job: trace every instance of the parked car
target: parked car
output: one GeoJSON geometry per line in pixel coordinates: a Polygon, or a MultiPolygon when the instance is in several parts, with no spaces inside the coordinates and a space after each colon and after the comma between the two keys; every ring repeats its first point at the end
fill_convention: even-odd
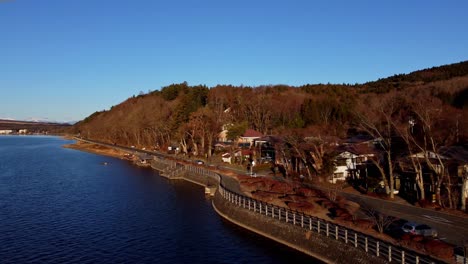
{"type": "Polygon", "coordinates": [[[438,234],[436,230],[425,224],[420,224],[412,222],[406,222],[402,227],[403,232],[412,234],[417,235],[421,235],[427,237],[437,237],[438,234]]]}
{"type": "Polygon", "coordinates": [[[204,161],[200,160],[195,160],[195,163],[201,165],[205,164],[204,163],[204,161]]]}

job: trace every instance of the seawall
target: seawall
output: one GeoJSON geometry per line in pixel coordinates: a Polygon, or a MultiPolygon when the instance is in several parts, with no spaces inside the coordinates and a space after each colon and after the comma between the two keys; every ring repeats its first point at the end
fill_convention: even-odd
{"type": "Polygon", "coordinates": [[[212,203],[215,210],[221,217],[235,224],[251,231],[280,243],[311,256],[316,259],[325,263],[369,263],[378,264],[387,262],[380,258],[366,254],[365,253],[350,246],[303,229],[303,228],[289,224],[246,210],[234,205],[223,197],[220,193],[218,188],[212,203]]]}
{"type": "MultiPolygon", "coordinates": [[[[219,192],[220,187],[221,176],[213,172],[194,166],[186,166],[186,172],[171,176],[163,176],[172,179],[182,179],[206,187],[218,186],[212,204],[215,211],[223,218],[237,225],[253,232],[311,256],[315,259],[325,263],[362,263],[364,264],[371,263],[375,264],[388,263],[381,258],[369,255],[364,252],[353,247],[332,239],[327,238],[299,227],[279,221],[270,217],[266,217],[248,210],[243,209],[226,200],[219,192]]],[[[159,164],[154,164],[152,168],[156,167],[160,169],[164,167],[164,161],[160,160],[155,161],[159,164]]],[[[171,167],[167,163],[166,166],[171,167]]]]}

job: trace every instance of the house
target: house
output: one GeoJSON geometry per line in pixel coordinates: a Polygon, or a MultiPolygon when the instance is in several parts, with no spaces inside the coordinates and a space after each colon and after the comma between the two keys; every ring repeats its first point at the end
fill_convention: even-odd
{"type": "Polygon", "coordinates": [[[19,129],[18,133],[21,134],[27,134],[28,130],[26,129],[19,129]]]}
{"type": "Polygon", "coordinates": [[[452,180],[452,184],[459,186],[460,195],[461,209],[466,211],[468,202],[468,143],[464,143],[466,144],[447,147],[441,149],[441,153],[446,157],[450,158],[448,165],[450,173],[449,174],[454,176],[452,180]]]}
{"type": "Polygon", "coordinates": [[[224,143],[216,143],[214,146],[215,150],[220,151],[222,151],[229,148],[230,147],[232,146],[226,142],[224,143]]]}
{"type": "Polygon", "coordinates": [[[248,149],[239,149],[234,152],[234,156],[235,160],[239,161],[243,162],[242,161],[250,159],[252,156],[252,151],[248,149]]]}
{"type": "Polygon", "coordinates": [[[275,161],[276,157],[279,156],[276,152],[276,146],[279,145],[283,144],[283,140],[279,137],[275,136],[268,135],[270,136],[264,136],[260,138],[254,140],[253,145],[257,152],[261,156],[257,157],[260,158],[260,162],[263,163],[262,160],[275,161]]]}
{"type": "Polygon", "coordinates": [[[223,154],[222,155],[222,160],[223,162],[231,164],[231,155],[229,153],[225,153],[223,154]]]}
{"type": "Polygon", "coordinates": [[[0,130],[0,134],[4,134],[4,135],[13,133],[13,130],[0,130]]]}
{"type": "Polygon", "coordinates": [[[230,142],[230,139],[229,141],[227,137],[228,135],[228,128],[233,125],[231,124],[226,124],[222,126],[221,130],[222,130],[218,135],[218,142],[230,142]]]}
{"type": "Polygon", "coordinates": [[[369,158],[375,155],[364,149],[353,146],[344,149],[335,157],[334,162],[335,168],[332,176],[329,182],[334,184],[340,181],[344,181],[351,177],[357,179],[362,177],[366,177],[367,167],[368,161],[369,163],[369,158]]]}
{"type": "Polygon", "coordinates": [[[248,142],[249,146],[252,146],[254,141],[255,140],[260,138],[263,136],[262,133],[259,132],[252,129],[247,129],[241,137],[239,138],[238,143],[241,144],[247,144],[248,142]]]}
{"type": "MultiPolygon", "coordinates": [[[[424,187],[424,197],[429,197],[436,192],[436,187],[434,183],[434,175],[442,173],[442,167],[449,178],[450,176],[450,185],[456,190],[462,195],[468,196],[468,186],[466,181],[468,173],[468,146],[461,145],[459,146],[441,147],[437,153],[431,151],[421,152],[405,156],[398,161],[398,168],[402,178],[402,192],[407,200],[412,201],[416,201],[422,198],[421,190],[418,188],[416,178],[418,174],[422,176],[422,180],[424,187]],[[428,160],[432,165],[431,167],[428,163],[428,160]]],[[[446,188],[442,188],[443,193],[446,188]]]]}

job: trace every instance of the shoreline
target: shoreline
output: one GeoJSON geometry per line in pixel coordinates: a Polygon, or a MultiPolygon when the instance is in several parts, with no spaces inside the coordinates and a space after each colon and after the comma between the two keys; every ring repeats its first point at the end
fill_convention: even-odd
{"type": "Polygon", "coordinates": [[[114,148],[104,146],[92,143],[83,142],[81,141],[77,141],[77,142],[70,144],[63,145],[62,147],[86,152],[101,155],[106,156],[123,159],[124,154],[127,154],[128,152],[122,150],[118,150],[114,148]]]}

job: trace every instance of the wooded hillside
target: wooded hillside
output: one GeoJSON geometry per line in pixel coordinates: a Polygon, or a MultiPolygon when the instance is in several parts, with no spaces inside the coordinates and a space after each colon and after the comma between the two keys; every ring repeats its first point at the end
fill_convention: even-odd
{"type": "MultiPolygon", "coordinates": [[[[202,85],[190,86],[186,83],[173,84],[156,91],[132,97],[106,111],[97,112],[75,125],[75,131],[89,138],[127,145],[150,146],[158,145],[163,146],[188,141],[205,142],[202,153],[207,151],[208,142],[213,142],[224,124],[230,124],[234,127],[252,128],[266,135],[281,135],[295,133],[307,135],[326,129],[326,133],[345,138],[350,129],[359,127],[356,112],[370,113],[383,106],[387,97],[397,98],[400,103],[409,105],[413,101],[431,101],[429,106],[446,108],[448,112],[457,113],[449,117],[459,116],[458,124],[460,136],[466,136],[465,132],[466,110],[468,106],[468,61],[458,63],[419,71],[408,74],[401,74],[365,84],[346,85],[340,84],[308,84],[298,87],[283,85],[268,85],[256,87],[221,85],[209,88],[202,85]]],[[[230,137],[235,137],[234,128],[230,137]]]]}

